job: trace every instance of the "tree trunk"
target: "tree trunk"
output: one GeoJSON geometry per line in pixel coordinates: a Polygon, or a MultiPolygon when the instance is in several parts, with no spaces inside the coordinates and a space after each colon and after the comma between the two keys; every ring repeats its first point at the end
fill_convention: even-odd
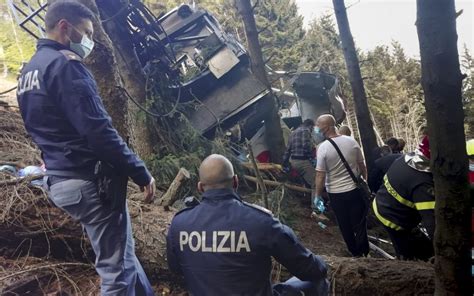
{"type": "MultiPolygon", "coordinates": [[[[102,24],[112,42],[119,73],[122,79],[124,86],[129,94],[145,107],[146,103],[146,91],[145,87],[146,79],[132,43],[130,34],[126,28],[128,0],[114,1],[96,0],[97,6],[100,12],[102,20],[106,20],[102,24]]],[[[138,107],[129,101],[130,126],[132,137],[131,145],[140,156],[150,156],[153,152],[154,141],[147,123],[148,117],[140,116],[138,107]]],[[[122,89],[122,97],[126,98],[126,95],[122,89]]]]}
{"type": "Polygon", "coordinates": [[[374,159],[373,151],[377,146],[376,137],[373,128],[372,119],[371,121],[364,85],[362,78],[358,59],[347,16],[344,0],[333,0],[333,4],[337,21],[341,41],[353,95],[357,121],[366,162],[369,172],[373,165],[374,159]]]}
{"type": "MultiPolygon", "coordinates": [[[[21,187],[15,186],[3,187],[4,191],[0,195],[0,206],[8,208],[8,198],[14,190],[20,190],[18,194],[24,194],[25,202],[24,206],[18,201],[19,205],[11,208],[6,215],[1,217],[0,230],[0,236],[2,240],[2,249],[0,249],[0,256],[6,256],[13,257],[27,255],[52,258],[60,260],[73,260],[83,262],[93,262],[93,252],[87,239],[79,223],[72,220],[66,213],[52,205],[44,194],[32,195],[25,195],[26,186],[24,183],[21,187]]],[[[148,275],[153,275],[168,269],[166,261],[166,237],[167,229],[176,211],[166,211],[160,206],[152,204],[143,204],[143,193],[138,193],[129,194],[128,202],[135,242],[136,253],[148,275]]]]}
{"type": "Polygon", "coordinates": [[[436,260],[436,295],[471,295],[470,256],[470,213],[471,209],[467,178],[468,162],[466,152],[461,91],[462,81],[457,47],[456,16],[454,0],[417,0],[417,26],[421,60],[422,74],[422,85],[424,90],[426,111],[431,151],[431,164],[434,178],[436,202],[436,229],[434,241],[436,260]]]}
{"type": "Polygon", "coordinates": [[[432,295],[434,291],[434,269],[432,264],[421,262],[380,259],[366,258],[353,258],[329,256],[323,256],[329,268],[329,279],[331,283],[331,290],[330,295],[432,295]]]}
{"type": "MultiPolygon", "coordinates": [[[[271,91],[271,85],[267,77],[261,48],[258,37],[258,33],[252,7],[250,0],[237,0],[235,2],[244,24],[248,48],[251,59],[251,66],[253,74],[271,91]]],[[[275,163],[281,163],[285,148],[276,99],[272,93],[267,99],[265,118],[265,139],[270,151],[271,157],[271,161],[275,163]]]]}

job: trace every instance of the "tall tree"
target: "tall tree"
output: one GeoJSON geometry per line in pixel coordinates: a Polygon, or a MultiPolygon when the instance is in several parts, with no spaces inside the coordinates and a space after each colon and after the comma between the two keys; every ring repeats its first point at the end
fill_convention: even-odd
{"type": "Polygon", "coordinates": [[[417,0],[417,27],[420,50],[422,73],[422,83],[424,92],[431,151],[431,163],[435,186],[436,206],[435,210],[436,220],[436,229],[434,241],[436,280],[436,290],[435,295],[471,295],[470,254],[470,229],[471,207],[467,180],[468,162],[466,152],[461,91],[463,78],[461,74],[457,47],[456,14],[454,0],[417,0]]]}
{"type": "MultiPolygon", "coordinates": [[[[250,0],[237,0],[236,4],[243,21],[245,29],[249,52],[251,60],[251,67],[253,72],[258,79],[267,86],[271,94],[271,85],[267,77],[262,52],[260,45],[252,6],[250,0]]],[[[267,100],[265,115],[265,138],[267,145],[270,147],[271,161],[280,163],[285,149],[282,131],[280,123],[280,118],[277,112],[277,104],[276,99],[272,94],[267,100]]]]}
{"type": "MultiPolygon", "coordinates": [[[[141,105],[146,106],[146,78],[143,71],[135,51],[131,37],[126,25],[127,21],[127,9],[123,9],[129,5],[129,0],[115,1],[95,0],[100,13],[102,21],[101,24],[107,33],[113,44],[113,51],[117,62],[118,72],[123,82],[123,88],[119,89],[125,98],[129,94],[137,100],[141,105]]],[[[136,152],[142,156],[150,156],[153,152],[153,144],[157,145],[155,138],[151,135],[150,126],[147,122],[148,118],[143,116],[142,112],[138,110],[137,106],[129,102],[130,127],[131,143],[136,152]]]]}
{"type": "Polygon", "coordinates": [[[13,77],[17,75],[22,64],[30,59],[35,50],[35,42],[34,38],[24,31],[20,29],[13,18],[13,16],[5,3],[0,3],[0,44],[3,49],[3,61],[7,68],[5,72],[9,74],[13,77]]]}
{"type": "Polygon", "coordinates": [[[369,170],[373,166],[374,158],[373,151],[377,146],[376,136],[374,131],[366,96],[363,79],[362,78],[358,58],[350,28],[346,10],[344,0],[333,0],[333,3],[341,41],[348,73],[353,95],[357,120],[366,161],[369,170]]]}
{"type": "Polygon", "coordinates": [[[280,70],[293,71],[297,70],[299,62],[302,57],[302,41],[305,33],[303,29],[303,17],[298,14],[298,8],[293,0],[261,0],[256,3],[255,14],[256,24],[259,31],[259,39],[262,49],[264,58],[268,61],[267,64],[271,66],[274,70],[280,70]]]}
{"type": "Polygon", "coordinates": [[[373,120],[374,126],[383,139],[391,137],[404,138],[407,144],[406,151],[412,151],[418,144],[424,124],[424,112],[423,99],[420,80],[421,72],[418,61],[407,57],[401,47],[397,42],[393,42],[391,48],[387,46],[378,46],[372,50],[361,54],[361,69],[368,98],[368,102],[371,111],[374,116],[373,120]]]}

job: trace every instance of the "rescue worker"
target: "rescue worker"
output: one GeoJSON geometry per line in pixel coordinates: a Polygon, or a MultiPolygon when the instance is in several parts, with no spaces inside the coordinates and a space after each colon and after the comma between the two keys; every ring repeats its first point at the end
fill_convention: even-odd
{"type": "Polygon", "coordinates": [[[384,177],[384,182],[378,191],[372,205],[377,219],[383,224],[391,239],[399,259],[410,260],[416,259],[427,260],[434,255],[432,242],[435,226],[434,210],[435,206],[434,187],[433,177],[430,170],[429,162],[430,154],[428,137],[425,136],[416,152],[405,155],[395,160],[384,177]],[[417,227],[421,223],[426,230],[427,234],[421,232],[417,227]]]}
{"type": "Polygon", "coordinates": [[[381,153],[380,157],[375,160],[373,167],[369,173],[368,180],[368,184],[370,189],[374,194],[378,191],[383,182],[383,178],[392,164],[396,160],[403,155],[399,153],[392,153],[390,147],[385,145],[379,148],[381,153]]]}
{"type": "Polygon", "coordinates": [[[385,143],[388,147],[389,146],[393,154],[394,153],[400,153],[399,148],[399,142],[396,138],[392,137],[392,138],[387,139],[385,143]]]}
{"type": "Polygon", "coordinates": [[[125,187],[128,176],[145,192],[145,200],[149,202],[153,200],[155,191],[155,182],[142,161],[130,150],[114,128],[99,96],[95,80],[84,64],[83,59],[87,57],[94,47],[92,20],[96,17],[88,8],[78,2],[66,1],[58,1],[49,6],[45,18],[47,39],[38,39],[37,51],[22,71],[19,80],[17,95],[19,106],[26,129],[40,149],[47,171],[45,182],[51,200],[74,219],[81,223],[89,238],[96,256],[95,267],[101,279],[101,295],[154,295],[152,288],[135,254],[129,214],[125,202],[126,189],[123,193],[123,207],[113,208],[111,203],[103,201],[98,193],[95,169],[99,161],[112,167],[114,171],[125,176],[124,184],[119,184],[121,188],[125,187]]]}
{"type": "Polygon", "coordinates": [[[306,119],[298,128],[291,133],[286,151],[283,158],[283,165],[286,169],[291,163],[291,167],[295,169],[304,180],[308,186],[313,187],[314,177],[315,176],[313,151],[314,145],[312,134],[314,126],[314,121],[310,119],[306,119]]]}
{"type": "Polygon", "coordinates": [[[244,202],[236,192],[238,185],[238,179],[229,160],[223,156],[214,154],[204,160],[199,169],[199,177],[198,190],[203,193],[202,203],[178,212],[173,219],[167,237],[167,249],[168,263],[171,270],[184,276],[187,288],[191,295],[219,296],[224,295],[303,295],[327,295],[328,291],[327,270],[325,262],[302,245],[291,229],[274,218],[271,212],[261,207],[244,202]],[[270,280],[272,265],[272,256],[297,277],[276,285],[272,288],[270,280]]]}

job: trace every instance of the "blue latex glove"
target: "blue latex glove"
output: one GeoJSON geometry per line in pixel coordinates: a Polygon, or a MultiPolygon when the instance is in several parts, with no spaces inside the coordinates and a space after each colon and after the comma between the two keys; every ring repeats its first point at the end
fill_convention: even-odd
{"type": "Polygon", "coordinates": [[[317,162],[317,160],[313,158],[313,159],[310,160],[313,167],[314,168],[316,168],[317,162]]]}
{"type": "Polygon", "coordinates": [[[321,214],[325,212],[326,208],[325,208],[323,200],[321,196],[315,196],[313,199],[313,208],[316,213],[321,214]]]}

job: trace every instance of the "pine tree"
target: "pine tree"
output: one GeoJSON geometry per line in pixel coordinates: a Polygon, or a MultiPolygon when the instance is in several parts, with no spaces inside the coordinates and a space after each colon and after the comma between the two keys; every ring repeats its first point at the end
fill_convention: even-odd
{"type": "Polygon", "coordinates": [[[257,2],[255,10],[255,15],[257,26],[260,31],[259,38],[264,54],[265,60],[268,60],[268,65],[275,70],[297,70],[298,65],[302,55],[302,40],[305,33],[303,29],[303,17],[298,14],[298,6],[291,0],[262,0],[257,2]]]}

